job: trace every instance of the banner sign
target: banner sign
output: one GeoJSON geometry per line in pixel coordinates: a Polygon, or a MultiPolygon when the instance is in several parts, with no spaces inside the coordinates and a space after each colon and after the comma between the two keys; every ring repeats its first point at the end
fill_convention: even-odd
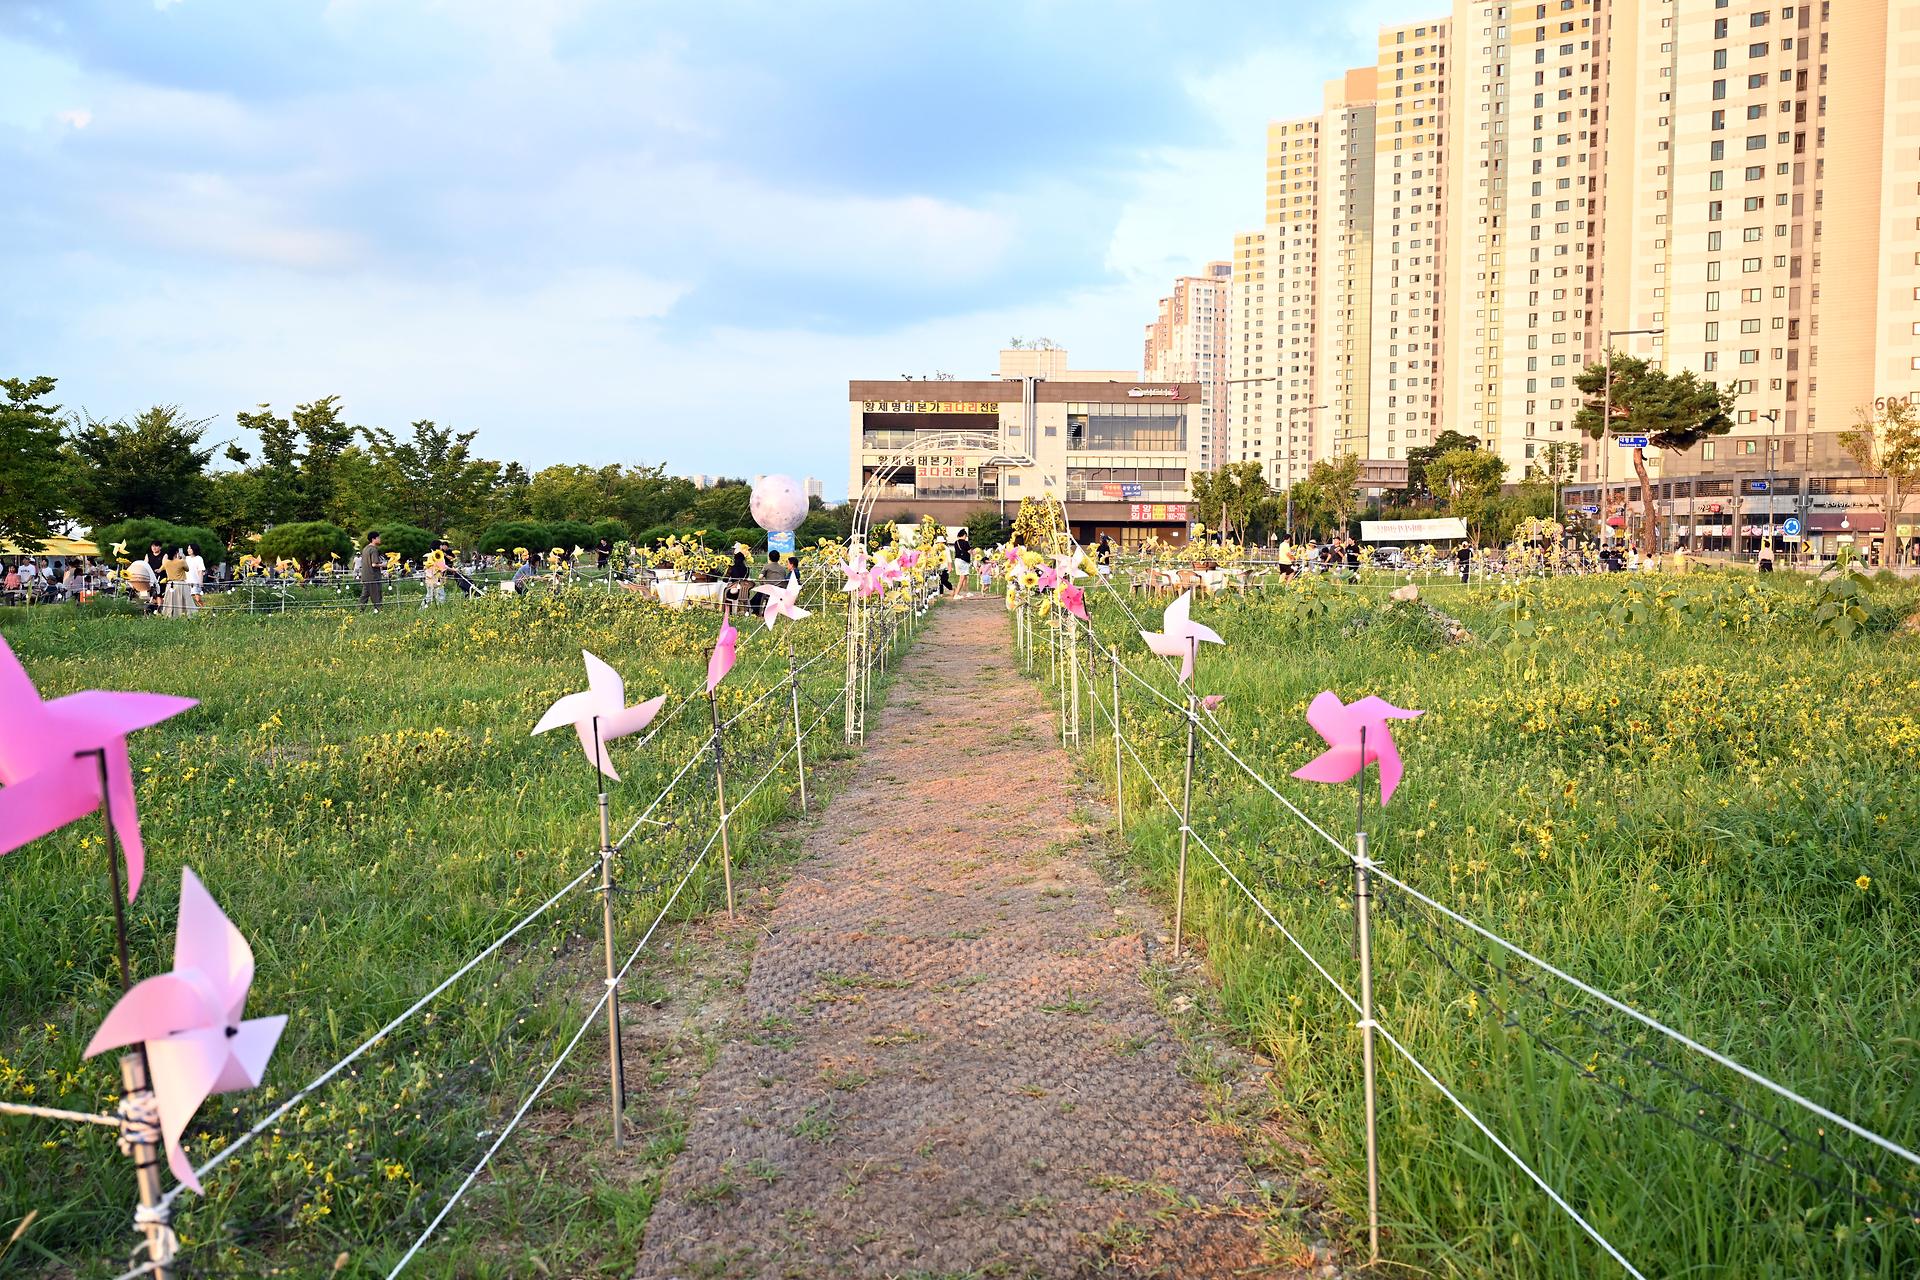
{"type": "Polygon", "coordinates": [[[919,479],[969,479],[978,477],[979,466],[976,460],[957,455],[933,455],[919,461],[915,466],[919,479]]]}
{"type": "Polygon", "coordinates": [[[795,531],[773,532],[768,532],[768,551],[786,554],[794,553],[795,548],[795,531]]]}
{"type": "Polygon", "coordinates": [[[1125,498],[1136,499],[1143,496],[1143,487],[1137,483],[1124,483],[1120,484],[1120,497],[1125,498]]]}
{"type": "Polygon", "coordinates": [[[1138,503],[1129,505],[1129,519],[1136,521],[1173,521],[1184,522],[1187,518],[1187,504],[1182,503],[1170,504],[1155,504],[1138,503]]]}
{"type": "Polygon", "coordinates": [[[1442,518],[1368,521],[1361,521],[1361,540],[1365,542],[1460,540],[1468,536],[1465,520],[1455,517],[1442,518]]]}
{"type": "Polygon", "coordinates": [[[867,400],[862,402],[864,412],[905,414],[924,413],[998,414],[1001,406],[995,402],[964,402],[867,400]]]}

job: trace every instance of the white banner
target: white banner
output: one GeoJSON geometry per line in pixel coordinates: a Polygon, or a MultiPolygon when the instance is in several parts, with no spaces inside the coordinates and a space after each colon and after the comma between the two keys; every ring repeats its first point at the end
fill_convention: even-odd
{"type": "Polygon", "coordinates": [[[1362,542],[1386,542],[1462,540],[1468,536],[1464,519],[1449,517],[1443,518],[1402,520],[1361,521],[1362,542]]]}

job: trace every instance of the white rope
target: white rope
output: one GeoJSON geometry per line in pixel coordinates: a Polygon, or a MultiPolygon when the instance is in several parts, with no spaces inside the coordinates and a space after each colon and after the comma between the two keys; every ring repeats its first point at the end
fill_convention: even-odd
{"type": "Polygon", "coordinates": [[[1357,1012],[1363,1012],[1360,1003],[1278,919],[1260,898],[1255,895],[1197,832],[1189,828],[1188,835],[1208,855],[1267,919],[1347,1002],[1357,1012]]]}
{"type": "Polygon", "coordinates": [[[1920,1155],[1854,1122],[1718,1052],[1570,974],[1443,905],[1369,861],[1373,875],[1578,990],[1756,1084],[1912,1164],[1920,1165],[1920,1155]]]}
{"type": "MultiPolygon", "coordinates": [[[[597,862],[562,888],[412,1005],[295,1093],[262,1120],[194,1170],[197,1179],[202,1180],[212,1171],[274,1124],[305,1097],[324,1085],[390,1033],[414,1015],[564,897],[598,871],[597,862]]],[[[161,1206],[169,1206],[185,1189],[185,1184],[176,1184],[162,1197],[161,1206]]]]}
{"type": "Polygon", "coordinates": [[[1431,1084],[1466,1117],[1504,1154],[1516,1165],[1557,1205],[1564,1211],[1630,1275],[1637,1280],[1645,1280],[1645,1276],[1635,1267],[1551,1185],[1525,1162],[1423,1064],[1384,1027],[1374,1021],[1373,1028],[1431,1084]]]}
{"type": "Polygon", "coordinates": [[[707,856],[720,831],[717,825],[715,831],[687,871],[633,953],[588,1012],[571,1039],[549,1067],[541,1079],[525,1097],[512,1117],[477,1163],[388,1274],[388,1280],[393,1280],[420,1251],[517,1127],[617,991],[618,985],[707,856]]]}
{"type": "Polygon", "coordinates": [[[700,742],[675,775],[640,815],[613,845],[616,851],[621,851],[643,823],[647,822],[653,812],[667,797],[690,770],[706,756],[710,738],[700,742]]]}

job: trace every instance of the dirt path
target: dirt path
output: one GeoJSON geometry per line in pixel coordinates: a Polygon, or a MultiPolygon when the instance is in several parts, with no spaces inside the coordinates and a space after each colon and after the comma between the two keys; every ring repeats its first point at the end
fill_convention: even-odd
{"type": "Polygon", "coordinates": [[[645,1233],[641,1277],[1072,1276],[1094,1273],[1194,1277],[1297,1274],[1268,1260],[1247,1166],[1231,1130],[1209,1122],[1206,1096],[1180,1069],[1182,1047],[1142,979],[1160,918],[1132,896],[1106,886],[1095,869],[1091,832],[1077,814],[1070,770],[1037,687],[1012,672],[1004,613],[994,600],[945,605],[905,662],[852,783],[833,802],[767,924],[744,995],[745,1034],[730,1041],[701,1083],[691,1130],[645,1233]]]}

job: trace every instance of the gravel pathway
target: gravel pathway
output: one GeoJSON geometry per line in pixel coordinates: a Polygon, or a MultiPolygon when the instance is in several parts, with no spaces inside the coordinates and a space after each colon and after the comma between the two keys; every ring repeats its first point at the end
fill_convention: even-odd
{"type": "Polygon", "coordinates": [[[997,600],[945,604],[904,661],[852,781],[809,836],[807,852],[768,920],[745,991],[741,1026],[702,1080],[687,1140],[649,1223],[638,1273],[643,1277],[1236,1276],[1305,1274],[1268,1260],[1244,1158],[1231,1131],[1209,1123],[1202,1091],[1179,1071],[1182,1048],[1142,980],[1159,915],[1101,879],[1066,755],[1057,747],[1040,689],[1012,671],[1006,614],[997,600]]]}

